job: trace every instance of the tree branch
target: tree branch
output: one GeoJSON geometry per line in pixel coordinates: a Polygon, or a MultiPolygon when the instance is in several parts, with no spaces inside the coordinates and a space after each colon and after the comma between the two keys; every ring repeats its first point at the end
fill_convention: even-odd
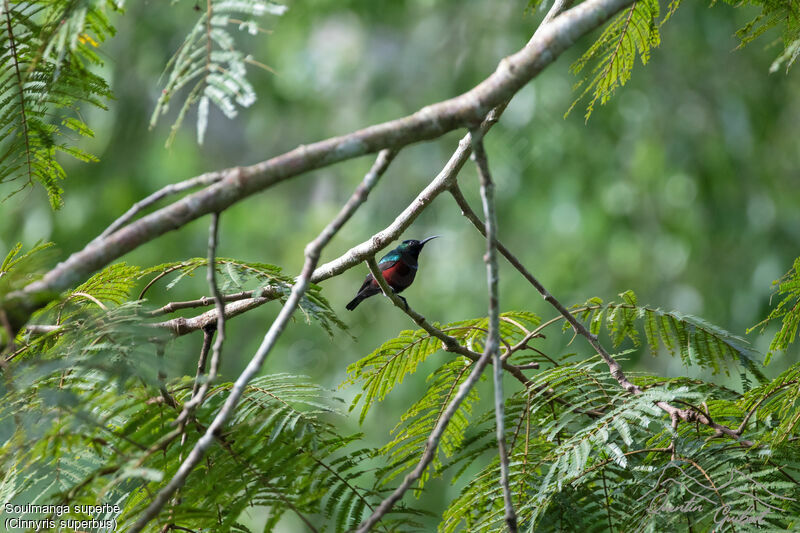
{"type": "Polygon", "coordinates": [[[476,164],[480,180],[480,189],[485,219],[485,230],[487,251],[484,258],[486,264],[488,293],[488,317],[489,329],[485,349],[492,359],[494,368],[493,375],[495,398],[496,435],[500,462],[500,482],[503,494],[506,523],[511,533],[517,533],[517,520],[513,505],[509,484],[509,462],[505,439],[504,411],[505,401],[503,390],[503,375],[499,350],[500,339],[499,330],[499,305],[498,284],[499,274],[496,254],[497,228],[494,194],[494,185],[490,172],[481,134],[474,130],[470,134],[473,148],[473,159],[476,164]]]}
{"type": "MultiPolygon", "coordinates": [[[[157,309],[147,312],[147,316],[152,317],[173,313],[179,310],[215,305],[215,298],[204,296],[195,300],[171,302],[157,309]]],[[[226,303],[236,301],[254,298],[256,295],[261,296],[273,295],[277,297],[281,291],[271,290],[271,286],[256,290],[242,291],[237,293],[222,295],[221,300],[226,303]]]]}
{"type": "MultiPolygon", "coordinates": [[[[218,240],[219,213],[214,213],[209,227],[207,280],[214,299],[217,321],[215,325],[216,337],[213,345],[209,371],[199,390],[195,386],[190,400],[184,404],[183,408],[175,423],[181,425],[191,416],[195,408],[202,403],[209,386],[216,378],[220,364],[221,350],[225,337],[224,333],[225,323],[225,311],[222,296],[216,281],[216,252],[218,240]]],[[[198,365],[198,379],[200,375],[200,365],[198,365]]],[[[209,335],[206,330],[205,335],[209,335]]]]}
{"type": "MultiPolygon", "coordinates": [[[[373,256],[399,237],[414,221],[417,217],[438,195],[447,190],[455,183],[459,172],[471,154],[471,147],[468,135],[460,140],[458,147],[440,172],[396,218],[389,226],[374,235],[368,240],[352,248],[339,257],[317,268],[312,277],[312,282],[317,283],[338,275],[373,256]]],[[[479,128],[485,133],[496,123],[505,106],[501,106],[491,111],[479,128]]]]}
{"type": "Polygon", "coordinates": [[[265,335],[261,344],[247,366],[234,383],[223,405],[203,435],[196,443],[173,477],[158,493],[131,528],[131,533],[136,533],[142,530],[150,520],[156,517],[170,498],[185,482],[188,476],[203,458],[207,449],[213,445],[216,433],[220,432],[240,400],[248,383],[258,372],[294,313],[310,284],[310,280],[322,250],[337,232],[366,199],[371,188],[375,185],[393,157],[394,153],[385,149],[379,155],[378,159],[373,167],[339,213],[305,249],[305,263],[288,299],[265,335]]]}
{"type": "Polygon", "coordinates": [[[187,190],[203,186],[207,186],[218,182],[224,177],[225,171],[218,171],[203,174],[199,176],[166,186],[133,205],[129,210],[116,220],[91,242],[94,243],[102,240],[114,233],[124,226],[129,222],[140,212],[166,197],[178,194],[187,190]]]}
{"type": "MultiPolygon", "coordinates": [[[[381,288],[384,295],[388,297],[394,305],[404,312],[420,327],[432,336],[442,341],[442,346],[445,351],[463,356],[474,362],[478,362],[482,355],[467,348],[454,337],[433,326],[420,314],[413,309],[390,288],[383,277],[379,275],[380,271],[373,256],[367,259],[367,266],[381,288]]],[[[501,362],[501,368],[507,371],[521,383],[527,387],[530,381],[519,368],[506,362],[501,362]]]]}
{"type": "Polygon", "coordinates": [[[38,280],[9,295],[3,305],[15,305],[29,314],[59,293],[135,248],[204,215],[222,211],[237,202],[282,181],[308,171],[387,148],[399,148],[408,144],[438,137],[454,129],[476,124],[493,108],[510,100],[513,95],[583,35],[599,26],[633,0],[588,0],[557,17],[541,28],[525,48],[501,61],[495,72],[471,90],[457,97],[428,106],[409,116],[369,127],[349,134],[304,146],[255,165],[224,170],[220,181],[146,216],[75,253],[38,280]]]}
{"type": "MultiPolygon", "coordinates": [[[[477,382],[492,357],[487,344],[487,348],[474,365],[472,370],[467,378],[460,386],[457,392],[444,411],[427,440],[425,449],[416,467],[405,477],[403,481],[377,508],[366,520],[359,525],[356,533],[366,533],[383,517],[404,494],[422,475],[435,456],[441,437],[450,421],[470,391],[477,382]]],[[[385,295],[398,307],[405,308],[400,299],[389,287],[381,274],[374,257],[370,257],[367,261],[371,272],[380,286],[385,295]]]]}
{"type": "MultiPolygon", "coordinates": [[[[641,388],[629,381],[621,366],[605,349],[600,343],[597,336],[588,331],[584,325],[552,295],[543,286],[519,261],[506,247],[497,241],[497,248],[506,258],[536,289],[564,318],[572,327],[575,333],[586,338],[591,345],[606,363],[612,376],[626,392],[637,395],[642,393],[641,388]]],[[[714,422],[703,413],[686,409],[679,409],[665,402],[656,402],[656,405],[671,417],[676,416],[680,419],[687,422],[696,421],[715,430],[715,436],[725,435],[734,439],[744,446],[754,446],[753,442],[742,438],[738,431],[714,422]]],[[[480,220],[468,204],[457,185],[450,187],[450,193],[462,210],[462,214],[470,220],[479,232],[485,236],[485,229],[480,220]]]]}
{"type": "MultiPolygon", "coordinates": [[[[168,329],[177,337],[213,326],[218,322],[218,313],[216,308],[193,317],[177,317],[166,321],[149,324],[150,327],[168,329]]],[[[259,296],[236,301],[224,306],[224,315],[227,320],[267,303],[275,300],[284,295],[282,291],[275,287],[266,287],[259,292],[259,296]]]]}

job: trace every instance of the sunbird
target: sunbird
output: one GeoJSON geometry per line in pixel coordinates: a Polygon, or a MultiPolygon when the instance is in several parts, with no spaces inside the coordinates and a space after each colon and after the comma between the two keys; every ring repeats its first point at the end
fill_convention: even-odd
{"type": "MultiPolygon", "coordinates": [[[[405,240],[397,247],[381,258],[378,264],[383,277],[396,294],[400,293],[412,284],[418,269],[418,257],[424,245],[429,241],[440,236],[436,235],[422,240],[405,240]]],[[[366,277],[355,298],[346,305],[347,310],[353,310],[365,299],[380,293],[381,288],[370,272],[366,277]]]]}

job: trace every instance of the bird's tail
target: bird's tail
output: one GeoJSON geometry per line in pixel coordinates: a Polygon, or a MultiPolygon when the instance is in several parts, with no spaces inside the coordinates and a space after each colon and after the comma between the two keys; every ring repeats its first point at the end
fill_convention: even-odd
{"type": "Polygon", "coordinates": [[[360,293],[356,295],[357,296],[346,305],[346,309],[350,311],[354,310],[359,304],[363,301],[364,297],[361,293],[360,293]]]}

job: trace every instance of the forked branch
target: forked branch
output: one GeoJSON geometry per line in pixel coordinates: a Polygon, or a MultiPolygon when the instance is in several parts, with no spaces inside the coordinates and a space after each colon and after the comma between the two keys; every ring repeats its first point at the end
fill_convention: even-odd
{"type": "Polygon", "coordinates": [[[266,333],[261,344],[247,366],[234,383],[227,398],[217,414],[203,435],[196,443],[173,477],[158,493],[129,531],[136,533],[142,530],[151,520],[157,516],[175,492],[183,486],[188,476],[200,462],[237,406],[249,382],[258,372],[300,303],[310,284],[310,280],[322,250],[366,199],[368,194],[386,169],[394,156],[393,152],[387,150],[381,152],[375,164],[340,212],[305,249],[305,263],[286,302],[266,333]]]}

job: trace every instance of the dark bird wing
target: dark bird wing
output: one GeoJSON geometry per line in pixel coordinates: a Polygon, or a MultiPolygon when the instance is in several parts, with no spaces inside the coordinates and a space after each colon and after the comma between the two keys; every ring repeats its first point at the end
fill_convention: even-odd
{"type": "MultiPolygon", "coordinates": [[[[364,291],[366,289],[371,286],[378,287],[377,283],[373,282],[373,277],[371,273],[368,273],[358,292],[364,291]]],[[[392,268],[397,262],[396,260],[394,261],[387,261],[379,263],[378,267],[382,272],[392,268]]],[[[385,280],[386,278],[385,274],[384,276],[385,280]]],[[[389,282],[387,279],[387,283],[389,282]]]]}

